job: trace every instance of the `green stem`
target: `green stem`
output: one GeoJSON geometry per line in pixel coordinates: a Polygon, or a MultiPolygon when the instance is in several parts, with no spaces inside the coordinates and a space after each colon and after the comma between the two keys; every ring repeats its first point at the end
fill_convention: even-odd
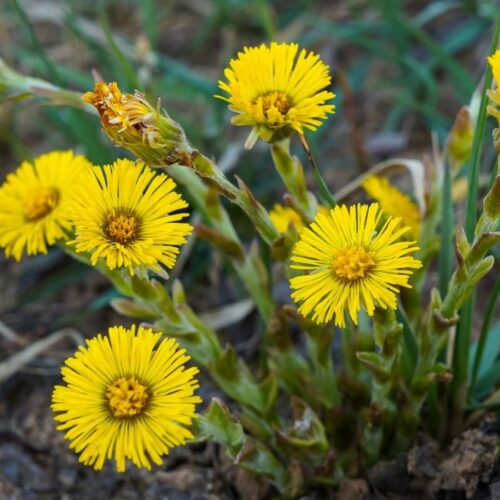
{"type": "MultiPolygon", "coordinates": [[[[233,246],[240,249],[244,259],[237,258],[230,252],[226,251],[236,272],[254,301],[265,324],[271,319],[274,309],[274,304],[271,294],[267,273],[260,261],[258,254],[245,252],[242,244],[236,232],[229,216],[216,193],[210,193],[209,189],[192,169],[177,165],[172,165],[164,168],[176,181],[187,189],[195,205],[209,225],[222,233],[233,246]]],[[[224,252],[223,245],[220,249],[224,252]]]]}
{"type": "Polygon", "coordinates": [[[294,208],[298,208],[302,216],[310,220],[314,219],[317,209],[317,203],[313,194],[307,190],[303,167],[299,159],[291,155],[290,150],[290,139],[288,138],[280,142],[273,144],[271,151],[273,162],[277,171],[291,196],[293,202],[294,208]]]}
{"type": "Polygon", "coordinates": [[[326,204],[332,208],[336,206],[336,202],[320,172],[319,168],[315,160],[308,142],[304,134],[299,134],[299,138],[303,147],[305,153],[312,168],[313,174],[320,190],[321,196],[323,200],[326,204]]]}
{"type": "Polygon", "coordinates": [[[402,325],[396,320],[395,311],[387,309],[385,310],[377,308],[373,316],[374,332],[374,340],[379,352],[364,352],[358,353],[358,358],[372,373],[372,393],[371,406],[367,416],[369,420],[363,433],[363,444],[364,452],[369,463],[377,460],[388,439],[393,433],[397,415],[397,411],[394,395],[398,383],[402,376],[400,370],[402,325]]]}
{"type": "Polygon", "coordinates": [[[241,208],[254,224],[256,228],[264,240],[268,245],[272,246],[274,242],[281,239],[281,236],[271,221],[267,212],[261,204],[256,199],[246,185],[239,179],[240,189],[231,183],[213,161],[208,158],[198,151],[194,151],[191,157],[192,166],[199,175],[216,185],[221,194],[233,203],[241,208]]]}

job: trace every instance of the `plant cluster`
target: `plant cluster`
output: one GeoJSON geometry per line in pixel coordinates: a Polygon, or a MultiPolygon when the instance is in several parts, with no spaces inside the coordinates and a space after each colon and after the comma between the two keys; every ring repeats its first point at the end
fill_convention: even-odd
{"type": "MultiPolygon", "coordinates": [[[[80,101],[67,91],[52,86],[46,97],[97,112],[104,132],[113,143],[129,151],[136,159],[119,159],[110,165],[97,166],[70,151],[52,151],[22,165],[0,186],[0,246],[15,259],[46,252],[52,244],[104,274],[122,295],[112,306],[119,312],[142,323],[128,329],[117,325],[87,341],[62,367],[63,384],[55,387],[51,403],[56,421],[82,462],[99,470],[111,458],[120,472],[126,469],[127,460],[142,468],[161,463],[169,449],[193,439],[219,442],[236,464],[269,480],[283,496],[294,497],[317,485],[335,485],[344,477],[354,477],[381,459],[411,448],[419,428],[424,428],[444,441],[462,432],[467,411],[498,402],[500,395],[493,391],[499,375],[483,362],[490,323],[500,288],[497,281],[478,342],[470,356],[473,297],[479,282],[494,266],[493,246],[500,241],[500,162],[495,164],[479,218],[476,214],[478,168],[486,113],[500,122],[500,49],[492,53],[478,114],[464,106],[443,147],[425,167],[418,162],[390,161],[375,167],[349,185],[342,198],[354,191],[363,192],[367,203],[342,204],[323,179],[304,131],[312,134],[334,110],[329,69],[319,56],[288,42],[244,48],[230,63],[218,85],[237,126],[251,127],[245,146],[250,149],[260,140],[268,144],[274,165],[286,188],[285,202],[267,210],[238,176],[234,184],[214,162],[191,144],[182,126],[140,92],[124,93],[115,82],[98,82],[80,101]],[[190,307],[180,280],[170,281],[168,274],[192,231],[225,255],[257,308],[262,324],[258,365],[240,358],[231,344],[223,345],[215,331],[190,307]],[[185,366],[191,360],[208,374],[227,399],[214,398],[203,412],[196,413],[199,368],[185,366]],[[243,242],[227,208],[227,202],[238,207],[255,227],[255,241],[243,242]],[[467,216],[465,228],[457,227],[453,244],[453,204],[462,201],[458,188],[467,181],[467,216]],[[414,197],[401,191],[387,176],[396,167],[407,167],[413,177],[414,197]],[[295,142],[302,148],[318,187],[318,196],[308,189],[304,165],[291,151],[295,142]],[[290,287],[290,302],[278,304],[272,294],[272,279],[286,279],[290,287]],[[432,266],[439,261],[439,284],[428,292],[432,266]],[[203,221],[193,226],[188,222],[190,207],[200,213],[203,221]],[[182,184],[189,204],[176,190],[182,184]]],[[[496,150],[500,154],[500,126],[493,131],[496,150]]]]}

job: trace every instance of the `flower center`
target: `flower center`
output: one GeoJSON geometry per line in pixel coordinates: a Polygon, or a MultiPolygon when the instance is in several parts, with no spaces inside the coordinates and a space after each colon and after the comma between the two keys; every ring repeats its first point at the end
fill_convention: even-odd
{"type": "Polygon", "coordinates": [[[149,398],[146,387],[142,385],[134,378],[121,378],[109,386],[106,394],[109,400],[109,405],[115,417],[133,417],[142,413],[147,403],[149,398]]]}
{"type": "Polygon", "coordinates": [[[334,260],[332,265],[337,276],[342,279],[348,281],[356,281],[365,277],[375,265],[375,262],[369,252],[367,252],[364,248],[357,246],[351,246],[340,251],[334,260]]]}
{"type": "Polygon", "coordinates": [[[39,185],[32,190],[24,206],[24,214],[27,221],[35,221],[44,217],[52,211],[58,203],[59,199],[59,192],[56,188],[39,185]]]}
{"type": "Polygon", "coordinates": [[[110,215],[104,225],[104,231],[108,238],[114,242],[122,244],[126,244],[134,240],[137,236],[139,226],[139,222],[135,214],[119,213],[110,215]]]}
{"type": "Polygon", "coordinates": [[[255,105],[258,111],[261,111],[265,118],[270,122],[276,124],[284,123],[285,117],[291,106],[289,99],[285,93],[275,91],[258,96],[255,102],[255,105]]]}

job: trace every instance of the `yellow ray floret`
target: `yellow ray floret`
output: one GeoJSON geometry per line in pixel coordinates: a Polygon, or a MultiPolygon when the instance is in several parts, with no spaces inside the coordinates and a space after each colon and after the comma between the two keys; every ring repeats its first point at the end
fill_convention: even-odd
{"type": "Polygon", "coordinates": [[[75,155],[70,151],[54,151],[37,157],[33,162],[23,162],[16,171],[9,175],[0,189],[0,246],[5,249],[6,256],[12,256],[19,261],[24,251],[29,255],[47,253],[47,248],[58,240],[66,240],[72,224],[68,211],[75,188],[80,182],[85,170],[93,167],[83,156],[75,155]]]}
{"type": "Polygon", "coordinates": [[[114,459],[118,473],[126,470],[126,461],[130,459],[135,466],[151,469],[151,462],[160,465],[164,455],[168,454],[170,448],[183,444],[193,437],[188,427],[195,417],[195,405],[202,400],[194,394],[199,385],[195,377],[199,369],[184,367],[190,358],[174,339],[161,339],[162,335],[146,328],[133,326],[129,329],[119,326],[111,327],[106,337],[100,334],[86,342],[86,347],[82,347],[71,357],[67,359],[61,371],[65,385],[55,386],[52,396],[52,410],[56,413],[57,429],[65,431],[65,438],[70,441],[70,447],[78,453],[80,462],[97,470],[102,469],[106,459],[114,459]]]}
{"type": "Polygon", "coordinates": [[[286,233],[290,225],[292,226],[299,232],[303,229],[304,223],[299,213],[298,213],[293,209],[289,207],[286,207],[280,204],[275,204],[269,213],[271,221],[277,230],[281,233],[286,233]]]}
{"type": "Polygon", "coordinates": [[[227,97],[217,96],[229,102],[229,108],[237,114],[232,121],[235,125],[263,126],[272,130],[287,127],[303,135],[305,129],[316,130],[329,113],[333,113],[335,106],[325,103],[334,97],[333,93],[324,89],[330,85],[331,79],[328,66],[322,62],[318,55],[303,49],[299,52],[299,46],[294,43],[273,43],[269,46],[263,45],[256,47],[245,47],[236,59],[232,59],[224,73],[227,81],[219,81],[219,87],[229,95],[227,97]]]}
{"type": "Polygon", "coordinates": [[[488,95],[490,99],[490,106],[488,106],[488,113],[496,118],[500,122],[500,49],[497,49],[493,55],[488,57],[488,62],[491,67],[496,88],[488,90],[488,95]]]}
{"type": "Polygon", "coordinates": [[[382,210],[387,215],[400,218],[402,226],[408,226],[412,229],[408,233],[409,237],[413,239],[418,240],[420,232],[420,215],[418,207],[409,196],[401,192],[395,187],[391,185],[386,177],[376,176],[371,176],[364,181],[362,186],[369,196],[379,203],[382,210]]]}
{"type": "Polygon", "coordinates": [[[338,206],[330,210],[328,214],[318,213],[310,227],[303,230],[298,241],[293,250],[291,260],[291,268],[308,272],[290,279],[293,300],[300,303],[299,311],[305,316],[311,315],[314,322],[323,323],[334,320],[336,325],[345,327],[345,313],[348,312],[352,320],[356,324],[359,311],[363,308],[372,317],[375,307],[395,309],[397,304],[396,295],[401,287],[410,287],[408,280],[414,269],[421,268],[421,262],[409,255],[418,249],[414,241],[401,241],[401,236],[411,229],[400,226],[400,219],[389,217],[381,224],[382,212],[377,204],[365,205],[358,204],[350,207],[338,206]]]}
{"type": "Polygon", "coordinates": [[[90,252],[93,266],[102,258],[109,269],[127,268],[132,276],[136,268],[142,267],[151,269],[157,272],[161,271],[161,265],[170,268],[174,266],[180,245],[184,244],[192,229],[190,225],[180,221],[189,214],[177,211],[189,206],[175,190],[176,185],[173,180],[164,174],[158,174],[143,163],[122,159],[111,165],[92,169],[83,181],[71,210],[76,232],[75,240],[71,242],[78,252],[90,252]]]}

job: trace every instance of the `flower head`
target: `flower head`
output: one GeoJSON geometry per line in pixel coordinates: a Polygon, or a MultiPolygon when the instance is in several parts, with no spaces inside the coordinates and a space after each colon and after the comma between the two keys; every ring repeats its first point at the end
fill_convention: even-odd
{"type": "Polygon", "coordinates": [[[74,154],[70,151],[54,151],[37,157],[33,162],[24,161],[15,172],[9,174],[5,182],[0,188],[0,246],[5,249],[6,256],[12,256],[19,261],[24,251],[29,255],[47,252],[47,247],[59,240],[67,239],[72,223],[68,213],[68,207],[72,199],[75,186],[79,183],[85,170],[91,168],[91,164],[82,156],[74,154]]]}
{"type": "Polygon", "coordinates": [[[299,213],[298,213],[292,208],[283,206],[279,204],[275,204],[268,214],[270,218],[277,231],[281,233],[286,233],[288,230],[290,225],[292,226],[299,232],[303,229],[304,223],[299,213]]]}
{"type": "Polygon", "coordinates": [[[254,127],[255,134],[251,135],[252,139],[247,147],[251,147],[258,136],[269,143],[288,136],[294,131],[300,134],[304,134],[304,128],[315,131],[329,113],[333,113],[335,106],[325,103],[334,97],[333,93],[324,89],[330,85],[331,79],[328,66],[321,61],[318,55],[303,49],[299,52],[299,46],[294,43],[273,43],[269,47],[263,44],[258,47],[245,47],[236,59],[232,59],[224,73],[227,81],[219,81],[219,86],[229,97],[217,96],[227,101],[231,110],[238,114],[231,120],[234,125],[248,125],[254,127]]]}
{"type": "Polygon", "coordinates": [[[377,204],[367,205],[359,205],[348,207],[344,205],[333,208],[328,214],[318,213],[311,227],[303,230],[297,243],[292,251],[291,268],[311,272],[291,278],[292,298],[301,304],[298,310],[305,316],[311,314],[314,321],[318,323],[324,323],[334,319],[337,326],[345,327],[345,312],[348,311],[353,322],[357,325],[357,316],[362,306],[371,317],[376,307],[395,309],[398,287],[409,287],[408,281],[413,269],[421,268],[421,262],[408,255],[418,249],[413,242],[399,240],[410,228],[400,226],[400,220],[390,217],[381,225],[382,213],[377,204]]]}
{"type": "Polygon", "coordinates": [[[420,215],[418,207],[409,196],[403,193],[389,183],[387,177],[371,176],[364,181],[362,186],[369,196],[379,203],[383,212],[387,215],[400,218],[402,225],[412,229],[408,232],[409,238],[418,240],[420,231],[420,215]]]}
{"type": "Polygon", "coordinates": [[[195,404],[202,400],[193,393],[199,384],[194,377],[199,369],[184,367],[190,358],[174,339],[161,339],[162,335],[146,328],[133,326],[129,329],[119,326],[109,328],[107,337],[100,334],[86,342],[73,356],[67,359],[61,371],[65,385],[55,386],[52,397],[52,409],[56,414],[55,419],[60,424],[57,429],[66,431],[65,437],[71,442],[70,447],[80,454],[79,461],[98,470],[102,469],[106,458],[115,458],[117,471],[124,472],[127,458],[137,466],[151,469],[151,461],[158,465],[162,463],[161,457],[169,453],[169,448],[183,444],[193,436],[187,428],[195,416],[195,404]]]}
{"type": "Polygon", "coordinates": [[[160,110],[160,105],[154,107],[146,100],[145,95],[136,90],[134,94],[122,93],[116,82],[105,83],[96,82],[94,92],[86,92],[83,96],[83,100],[93,105],[99,113],[104,130],[112,142],[129,150],[139,158],[151,165],[166,165],[178,162],[184,163],[189,162],[189,156],[192,150],[188,143],[183,130],[180,125],[173,121],[164,110],[160,110]]]}
{"type": "Polygon", "coordinates": [[[180,222],[188,213],[173,213],[188,206],[175,189],[176,185],[173,180],[164,174],[158,174],[143,163],[122,159],[111,165],[92,169],[84,179],[72,206],[72,212],[76,233],[75,240],[70,243],[75,245],[77,252],[92,252],[91,261],[94,266],[99,259],[105,259],[108,269],[128,268],[130,274],[134,275],[134,268],[145,267],[161,273],[160,264],[168,268],[173,268],[179,250],[179,246],[186,242],[186,238],[193,229],[188,223],[180,222]]]}

